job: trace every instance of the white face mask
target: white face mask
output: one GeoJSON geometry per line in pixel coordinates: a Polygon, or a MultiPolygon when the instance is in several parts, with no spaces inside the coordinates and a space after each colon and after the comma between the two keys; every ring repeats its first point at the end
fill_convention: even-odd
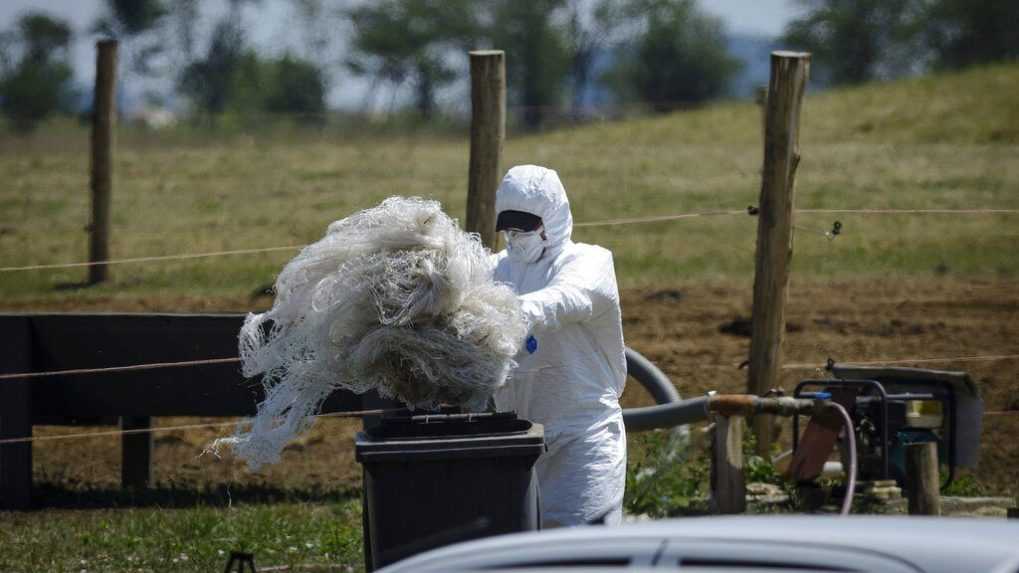
{"type": "Polygon", "coordinates": [[[504,231],[506,241],[508,254],[509,258],[517,262],[526,263],[532,263],[538,260],[543,253],[546,246],[546,241],[542,237],[542,228],[529,232],[513,230],[504,231]]]}

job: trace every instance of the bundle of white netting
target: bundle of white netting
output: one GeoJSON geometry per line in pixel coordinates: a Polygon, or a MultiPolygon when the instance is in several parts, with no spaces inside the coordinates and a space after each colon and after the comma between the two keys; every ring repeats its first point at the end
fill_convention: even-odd
{"type": "Polygon", "coordinates": [[[475,412],[484,408],[490,395],[504,383],[527,331],[516,297],[509,287],[494,282],[491,256],[476,235],[465,233],[441,209],[439,202],[413,198],[392,197],[375,207],[330,224],[324,239],[306,247],[284,267],[275,284],[276,298],[272,309],[262,314],[249,314],[240,332],[240,353],[244,376],[262,375],[266,395],[249,427],[213,445],[229,444],[253,469],[278,461],[285,444],[310,427],[324,399],[336,389],[361,393],[375,389],[384,397],[395,397],[413,408],[433,408],[441,404],[457,404],[475,412]]]}

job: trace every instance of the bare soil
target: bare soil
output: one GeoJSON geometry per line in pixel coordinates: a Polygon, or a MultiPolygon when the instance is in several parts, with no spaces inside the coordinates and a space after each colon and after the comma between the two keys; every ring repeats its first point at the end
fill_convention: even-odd
{"type": "MultiPolygon", "coordinates": [[[[848,362],[895,361],[899,365],[968,371],[981,390],[988,415],[984,417],[981,462],[972,474],[988,494],[1019,495],[1019,395],[1019,358],[925,362],[920,360],[1019,354],[1019,282],[1008,280],[963,281],[938,276],[925,281],[862,281],[790,284],[782,386],[790,390],[798,380],[823,374],[817,370],[828,358],[848,362]]],[[[730,281],[716,284],[702,282],[674,285],[667,288],[622,291],[626,343],[651,359],[670,376],[684,397],[710,391],[745,392],[746,371],[737,368],[749,353],[749,338],[740,333],[740,322],[750,317],[751,284],[730,281]]],[[[207,489],[229,495],[228,488],[264,488],[275,491],[338,492],[360,484],[360,469],[353,458],[352,437],[360,425],[356,420],[322,419],[314,429],[286,449],[284,462],[255,475],[229,455],[201,454],[211,439],[229,433],[229,427],[156,434],[155,440],[155,480],[160,488],[207,489]]],[[[36,479],[73,488],[116,488],[119,477],[119,439],[113,436],[38,443],[34,446],[36,479]]],[[[179,300],[180,311],[248,310],[250,300],[179,300]]],[[[632,380],[622,400],[625,407],[649,404],[651,398],[632,380]]],[[[99,301],[104,310],[146,310],[146,301],[99,301]]],[[[36,436],[89,431],[85,428],[39,427],[36,436]]],[[[156,425],[165,426],[223,419],[161,418],[156,425]]],[[[74,310],[87,310],[75,302],[74,310]]]]}

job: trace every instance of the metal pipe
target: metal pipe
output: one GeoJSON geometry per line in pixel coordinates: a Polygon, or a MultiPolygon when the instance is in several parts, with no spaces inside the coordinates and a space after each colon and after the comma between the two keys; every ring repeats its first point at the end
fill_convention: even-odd
{"type": "Polygon", "coordinates": [[[683,400],[669,378],[649,360],[631,348],[625,348],[628,374],[635,379],[649,392],[656,402],[657,406],[625,409],[623,415],[626,431],[637,432],[676,427],[707,420],[710,412],[728,416],[747,416],[766,413],[788,416],[794,412],[809,413],[813,406],[813,400],[786,398],[765,398],[749,395],[726,395],[706,396],[683,400]]]}

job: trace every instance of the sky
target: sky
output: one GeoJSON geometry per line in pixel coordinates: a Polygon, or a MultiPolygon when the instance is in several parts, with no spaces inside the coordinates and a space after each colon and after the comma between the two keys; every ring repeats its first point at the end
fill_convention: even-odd
{"type": "MultiPolygon", "coordinates": [[[[21,13],[32,10],[45,11],[69,21],[74,30],[76,40],[72,49],[72,65],[75,71],[75,81],[84,86],[89,86],[94,80],[94,40],[89,33],[90,27],[103,12],[103,0],[0,0],[0,30],[9,29],[21,13]]],[[[786,23],[801,12],[797,0],[700,0],[700,7],[722,18],[731,33],[774,37],[780,34],[786,23]]],[[[291,0],[263,0],[261,7],[247,9],[246,16],[253,42],[265,51],[279,50],[293,40],[291,32],[298,23],[290,8],[291,0]]],[[[343,89],[334,89],[329,95],[329,103],[336,107],[355,107],[363,102],[369,87],[367,82],[344,77],[343,89]]],[[[202,0],[202,25],[207,26],[226,10],[226,2],[222,0],[202,0]]]]}

